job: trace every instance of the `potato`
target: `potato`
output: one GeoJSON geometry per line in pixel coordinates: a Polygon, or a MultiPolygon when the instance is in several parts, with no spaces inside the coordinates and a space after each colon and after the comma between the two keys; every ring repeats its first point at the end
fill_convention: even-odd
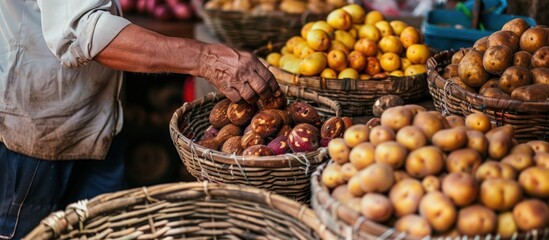
{"type": "Polygon", "coordinates": [[[532,54],[526,51],[519,51],[513,54],[513,66],[519,66],[524,67],[530,69],[531,67],[531,60],[532,54]]]}
{"type": "MultiPolygon", "coordinates": [[[[398,131],[396,137],[396,141],[410,151],[412,151],[427,144],[427,138],[423,133],[422,129],[418,127],[414,126],[405,126],[398,131]]],[[[379,147],[381,145],[378,145],[378,149],[379,147]]]]}
{"type": "Polygon", "coordinates": [[[531,84],[532,81],[530,72],[527,68],[516,66],[511,66],[504,71],[500,78],[498,82],[498,87],[506,93],[511,94],[514,89],[531,84]]]}
{"type": "Polygon", "coordinates": [[[405,171],[403,170],[396,170],[398,171],[394,171],[394,175],[395,183],[398,182],[399,182],[405,179],[410,178],[412,177],[405,171]]]}
{"type": "Polygon", "coordinates": [[[290,150],[289,144],[288,141],[288,137],[281,135],[272,140],[267,146],[273,151],[274,155],[281,155],[289,152],[290,150]]]}
{"type": "Polygon", "coordinates": [[[282,120],[278,114],[261,111],[254,116],[251,121],[251,127],[253,132],[264,138],[275,135],[278,131],[282,125],[282,120]]]}
{"type": "Polygon", "coordinates": [[[502,163],[494,161],[486,161],[478,168],[475,175],[476,179],[482,182],[488,179],[494,178],[515,179],[517,174],[515,169],[506,163],[502,163]]]}
{"type": "Polygon", "coordinates": [[[413,115],[411,110],[408,108],[401,106],[396,106],[398,107],[393,107],[386,110],[385,110],[381,116],[381,125],[384,126],[388,127],[395,131],[397,131],[402,128],[406,126],[411,125],[413,119],[413,115]]]}
{"type": "Polygon", "coordinates": [[[469,173],[463,172],[453,172],[444,177],[442,181],[442,189],[443,193],[447,195],[453,203],[457,206],[466,206],[470,204],[475,201],[478,195],[479,188],[478,184],[473,175],[469,173]]]}
{"type": "Polygon", "coordinates": [[[401,217],[410,214],[416,213],[419,207],[419,203],[425,192],[422,185],[420,181],[412,178],[408,178],[400,181],[395,184],[391,189],[389,193],[389,198],[394,208],[395,216],[401,217]]]}
{"type": "Polygon", "coordinates": [[[489,36],[487,41],[489,42],[487,44],[488,48],[489,48],[493,46],[507,46],[511,48],[512,52],[518,51],[519,47],[519,43],[520,39],[519,36],[514,33],[510,31],[501,30],[493,33],[489,36]]]}
{"type": "Polygon", "coordinates": [[[475,130],[477,130],[483,133],[484,133],[488,132],[491,128],[491,122],[489,118],[485,114],[481,113],[470,113],[465,119],[465,126],[470,129],[475,130]]]}
{"type": "Polygon", "coordinates": [[[514,127],[511,125],[502,125],[504,126],[494,127],[491,130],[486,133],[485,134],[486,138],[490,140],[491,137],[495,135],[500,134],[501,132],[505,133],[507,138],[512,139],[514,135],[514,127]]]}
{"type": "Polygon", "coordinates": [[[313,108],[310,104],[303,102],[295,102],[289,105],[288,110],[292,119],[294,123],[305,123],[314,124],[320,121],[320,116],[314,107],[313,108]]]}
{"type": "Polygon", "coordinates": [[[453,77],[447,80],[450,81],[452,83],[453,83],[459,87],[460,87],[464,90],[471,93],[476,93],[477,91],[473,88],[468,85],[458,76],[457,77],[453,77]]]}
{"type": "Polygon", "coordinates": [[[242,149],[245,149],[250,147],[254,145],[258,145],[263,144],[265,143],[264,138],[257,134],[252,131],[250,131],[243,135],[243,136],[241,139],[241,145],[242,149]]]}
{"type": "Polygon", "coordinates": [[[356,124],[345,130],[344,135],[343,133],[343,138],[348,146],[352,148],[353,147],[359,144],[368,140],[370,130],[366,125],[362,124],[356,124]]]}
{"type": "Polygon", "coordinates": [[[375,146],[369,142],[364,142],[359,144],[350,150],[349,159],[350,163],[358,170],[361,170],[374,163],[375,161],[375,146]]]}
{"type": "Polygon", "coordinates": [[[270,156],[274,155],[273,151],[268,147],[264,145],[254,145],[244,150],[242,154],[244,156],[270,156]]]}
{"type": "Polygon", "coordinates": [[[414,117],[420,112],[426,112],[427,110],[426,108],[420,105],[414,104],[407,104],[403,106],[411,110],[412,114],[414,117]]]}
{"type": "Polygon", "coordinates": [[[332,189],[344,183],[341,173],[341,165],[337,164],[331,164],[326,167],[322,172],[321,179],[321,183],[325,186],[330,189],[332,189]]]}
{"type": "Polygon", "coordinates": [[[348,188],[350,193],[355,197],[361,197],[366,193],[362,190],[361,186],[360,179],[358,172],[352,177],[351,177],[347,183],[348,188]]]}
{"type": "Polygon", "coordinates": [[[519,184],[528,195],[541,198],[545,198],[549,197],[549,169],[544,168],[536,166],[528,168],[520,173],[519,178],[519,184]]]}
{"type": "Polygon", "coordinates": [[[440,149],[434,146],[424,146],[413,151],[408,155],[405,162],[405,166],[406,170],[412,177],[421,178],[430,175],[435,175],[442,171],[444,166],[444,158],[443,154],[440,149]]]}
{"type": "Polygon", "coordinates": [[[512,65],[513,61],[514,52],[510,47],[503,45],[498,45],[494,46],[490,46],[484,54],[483,59],[483,65],[486,71],[492,74],[501,75],[505,69],[512,65]]]}
{"type": "Polygon", "coordinates": [[[497,215],[497,234],[504,238],[510,238],[519,231],[517,226],[514,220],[512,212],[504,212],[497,215]]]}
{"type": "Polygon", "coordinates": [[[517,145],[512,148],[510,154],[519,153],[521,153],[526,154],[531,156],[535,155],[535,153],[531,146],[525,143],[522,143],[517,145]]]}
{"type": "Polygon", "coordinates": [[[221,148],[221,152],[229,154],[241,155],[243,151],[243,149],[241,146],[241,136],[234,136],[232,137],[231,137],[224,142],[221,148]]]}
{"type": "Polygon", "coordinates": [[[447,120],[451,128],[452,128],[460,126],[465,126],[465,121],[463,117],[456,115],[448,115],[450,116],[446,116],[446,120],[447,120]]]}
{"type": "Polygon", "coordinates": [[[524,101],[548,101],[549,99],[549,85],[545,84],[541,84],[537,83],[539,84],[533,84],[516,88],[511,94],[511,98],[519,100],[524,101]]]}
{"type": "Polygon", "coordinates": [[[414,117],[413,122],[413,126],[417,127],[417,128],[421,129],[427,140],[430,140],[434,133],[442,129],[442,123],[439,118],[432,114],[428,112],[420,112],[414,117]]]}
{"type": "Polygon", "coordinates": [[[540,48],[548,45],[548,32],[542,28],[530,28],[525,31],[521,36],[519,41],[520,49],[526,51],[530,53],[533,53],[540,48]]]}
{"type": "Polygon", "coordinates": [[[470,50],[466,48],[461,48],[453,54],[451,60],[451,64],[458,64],[466,53],[470,50]]]}
{"type": "Polygon", "coordinates": [[[368,219],[377,222],[384,222],[388,220],[392,216],[393,212],[393,208],[388,198],[381,194],[372,193],[368,193],[362,197],[360,210],[362,214],[368,219]]]}
{"type": "Polygon", "coordinates": [[[241,128],[233,124],[229,123],[219,130],[219,131],[216,137],[209,139],[201,140],[196,143],[200,145],[213,150],[218,150],[225,141],[234,136],[239,136],[242,132],[241,128]]]}
{"type": "Polygon", "coordinates": [[[494,78],[490,79],[484,84],[480,87],[478,93],[482,95],[485,89],[486,90],[488,88],[497,88],[497,85],[499,78],[494,78]]]}
{"type": "Polygon", "coordinates": [[[396,95],[386,95],[379,97],[374,103],[372,107],[373,116],[380,117],[385,110],[396,106],[400,106],[404,105],[404,103],[403,99],[396,95]]]}
{"type": "Polygon", "coordinates": [[[483,89],[482,93],[481,94],[482,96],[490,98],[505,99],[511,99],[511,95],[506,93],[498,87],[491,87],[489,88],[483,89]]]}
{"type": "Polygon", "coordinates": [[[494,211],[480,205],[474,205],[461,209],[458,216],[457,225],[459,232],[464,235],[472,237],[478,235],[485,235],[493,233],[496,231],[497,217],[494,211]]]}
{"type": "Polygon", "coordinates": [[[325,121],[321,128],[320,133],[322,138],[328,137],[330,138],[334,138],[343,137],[343,133],[345,132],[345,125],[342,119],[338,117],[333,117],[325,121]]]}
{"type": "Polygon", "coordinates": [[[285,136],[287,137],[291,131],[292,129],[293,128],[288,125],[283,125],[276,134],[275,137],[281,136],[285,136]]]}
{"type": "Polygon", "coordinates": [[[387,192],[393,185],[394,181],[394,176],[392,167],[388,164],[384,163],[375,163],[358,172],[358,174],[362,190],[366,193],[370,193],[374,192],[381,193],[387,192]]]}
{"type": "Polygon", "coordinates": [[[546,228],[549,224],[549,209],[547,204],[540,200],[536,199],[530,199],[528,200],[524,200],[519,203],[514,207],[513,212],[513,216],[516,224],[520,230],[524,231],[528,231],[532,230],[546,228]]]}
{"type": "Polygon", "coordinates": [[[334,160],[336,163],[343,164],[349,161],[349,156],[351,149],[346,144],[343,138],[335,138],[330,141],[328,145],[328,152],[332,160],[334,160]]]}
{"type": "Polygon", "coordinates": [[[530,28],[530,26],[524,19],[520,18],[516,18],[507,22],[503,25],[501,30],[514,32],[516,36],[521,36],[526,30],[530,28]]]}
{"type": "Polygon", "coordinates": [[[434,134],[432,140],[432,144],[438,147],[443,151],[452,151],[461,148],[467,144],[467,136],[465,128],[461,128],[456,128],[446,129],[438,131],[434,134]]]}
{"type": "Polygon", "coordinates": [[[331,196],[335,199],[340,203],[344,204],[354,197],[349,191],[348,187],[345,183],[334,188],[332,192],[331,191],[331,196]]]}
{"type": "Polygon", "coordinates": [[[502,163],[507,163],[519,172],[520,172],[529,167],[535,165],[532,155],[525,153],[514,153],[509,155],[508,155],[501,160],[502,163]]]}
{"type": "Polygon", "coordinates": [[[445,79],[449,79],[453,77],[457,77],[458,75],[458,70],[457,72],[458,66],[458,64],[450,64],[446,66],[442,75],[443,78],[445,79]]]}
{"type": "Polygon", "coordinates": [[[542,152],[549,153],[549,142],[540,140],[533,140],[526,143],[535,151],[533,152],[537,153],[542,152]]]}
{"type": "Polygon", "coordinates": [[[502,131],[492,134],[488,134],[486,135],[488,139],[489,144],[488,149],[488,154],[491,158],[499,160],[506,156],[510,151],[512,147],[512,135],[509,134],[503,131],[502,131]]]}
{"type": "Polygon", "coordinates": [[[431,227],[426,219],[415,214],[411,214],[402,217],[397,220],[395,224],[395,229],[397,232],[401,232],[406,234],[406,236],[422,238],[432,235],[432,231],[431,227]]]}
{"type": "Polygon", "coordinates": [[[215,128],[219,129],[230,123],[230,121],[227,115],[227,111],[229,106],[231,102],[229,99],[223,99],[214,105],[214,106],[210,112],[209,117],[209,121],[211,125],[215,128]]]}
{"type": "Polygon", "coordinates": [[[433,175],[430,175],[423,178],[422,183],[422,185],[425,191],[428,192],[440,191],[441,187],[441,182],[439,178],[433,175]]]}
{"type": "Polygon", "coordinates": [[[468,141],[466,147],[472,149],[476,150],[480,155],[482,157],[486,156],[487,154],[489,142],[483,133],[479,131],[475,130],[467,130],[467,137],[468,141]]]}
{"type": "Polygon", "coordinates": [[[479,153],[475,149],[469,148],[465,148],[463,149],[455,150],[448,155],[446,159],[446,165],[448,172],[452,173],[457,172],[475,173],[480,165],[483,163],[483,159],[479,153]]]}
{"type": "Polygon", "coordinates": [[[509,179],[495,178],[490,178],[482,182],[480,189],[480,200],[483,205],[489,208],[494,210],[501,211],[511,210],[522,198],[522,192],[521,188],[517,182],[513,180],[509,179]]]}
{"type": "Polygon", "coordinates": [[[481,38],[476,41],[475,42],[473,46],[473,50],[484,53],[488,47],[488,37],[490,36],[486,36],[481,38]]]}
{"type": "Polygon", "coordinates": [[[264,112],[279,115],[282,121],[283,126],[284,125],[288,125],[292,124],[292,120],[288,112],[289,111],[278,109],[265,109],[261,111],[264,112]]]}
{"type": "Polygon", "coordinates": [[[431,114],[438,118],[441,122],[443,127],[442,129],[446,129],[450,128],[450,126],[446,119],[442,114],[441,112],[435,111],[427,111],[431,114]]]}
{"type": "Polygon", "coordinates": [[[313,126],[309,124],[305,123],[297,124],[290,133],[288,137],[288,143],[290,147],[294,153],[303,152],[309,152],[316,151],[319,147],[319,141],[318,130],[313,126]]]}
{"type": "Polygon", "coordinates": [[[456,220],[457,216],[457,212],[455,207],[451,201],[447,196],[440,192],[428,192],[420,201],[419,211],[421,216],[427,219],[432,228],[437,231],[442,232],[449,230],[454,224],[456,220]]]}
{"type": "Polygon", "coordinates": [[[549,68],[549,46],[544,46],[535,51],[532,56],[531,60],[531,64],[533,68],[549,68]]]}
{"type": "Polygon", "coordinates": [[[549,153],[541,152],[539,152],[535,154],[534,159],[536,166],[541,167],[547,169],[549,169],[549,153]]]}
{"type": "Polygon", "coordinates": [[[387,141],[391,141],[395,140],[396,136],[394,131],[390,128],[385,126],[376,126],[371,129],[369,135],[369,139],[371,143],[375,146],[383,142],[387,141]]]}
{"type": "Polygon", "coordinates": [[[381,122],[380,118],[376,117],[369,119],[368,122],[365,124],[369,129],[373,129],[372,128],[377,126],[381,126],[381,122]]]}
{"type": "Polygon", "coordinates": [[[349,181],[350,179],[351,178],[357,174],[358,171],[349,161],[341,166],[341,171],[342,177],[345,182],[349,181]]]}
{"type": "Polygon", "coordinates": [[[532,81],[535,85],[537,83],[540,84],[549,84],[549,68],[533,68],[535,69],[531,69],[532,81]]]}
{"type": "Polygon", "coordinates": [[[237,103],[231,102],[228,107],[227,111],[227,115],[230,121],[234,124],[238,126],[242,126],[246,125],[250,122],[256,111],[256,109],[255,105],[250,104],[246,102],[237,103]]]}

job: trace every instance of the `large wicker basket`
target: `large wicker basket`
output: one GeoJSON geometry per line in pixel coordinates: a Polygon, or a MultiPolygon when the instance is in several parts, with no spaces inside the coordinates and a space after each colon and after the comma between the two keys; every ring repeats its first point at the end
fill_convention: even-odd
{"type": "Polygon", "coordinates": [[[218,184],[203,182],[194,182],[190,183],[173,183],[140,188],[100,195],[88,201],[82,201],[69,205],[65,211],[54,212],[24,238],[29,240],[48,239],[321,239],[335,239],[333,234],[320,222],[313,211],[306,206],[279,195],[260,189],[240,185],[218,184]]]}
{"type": "MultiPolygon", "coordinates": [[[[311,187],[312,195],[311,202],[312,206],[320,220],[323,223],[336,235],[338,239],[375,239],[382,240],[386,239],[413,240],[419,240],[420,238],[408,236],[404,233],[398,232],[393,228],[368,220],[362,214],[351,209],[345,205],[340,203],[332,197],[329,191],[326,187],[321,185],[321,176],[322,172],[328,163],[320,165],[313,175],[311,181],[311,187]]],[[[463,239],[488,240],[492,239],[505,240],[517,240],[521,239],[530,240],[540,240],[549,239],[549,228],[539,231],[535,230],[527,233],[516,234],[511,238],[504,238],[499,235],[493,235],[469,237],[463,236],[454,238],[446,237],[427,237],[423,239],[438,239],[442,240],[453,239],[463,239]]]]}
{"type": "Polygon", "coordinates": [[[254,49],[258,47],[267,45],[267,43],[285,41],[293,36],[300,34],[301,29],[304,24],[310,21],[325,19],[328,14],[315,14],[307,11],[302,14],[291,14],[280,11],[266,12],[258,13],[235,11],[228,11],[217,9],[205,9],[204,5],[208,0],[191,0],[194,6],[206,25],[213,33],[219,37],[222,42],[233,47],[245,49],[254,49]]]}
{"type": "Polygon", "coordinates": [[[521,142],[532,140],[545,140],[549,139],[549,101],[543,102],[526,102],[515,100],[492,98],[485,97],[479,94],[467,92],[464,89],[445,79],[440,74],[450,62],[452,56],[455,51],[451,50],[447,50],[439,53],[430,58],[427,63],[428,73],[428,86],[430,93],[433,97],[435,108],[445,114],[452,114],[465,116],[473,112],[483,112],[492,119],[498,126],[510,124],[514,127],[515,138],[521,142]]]}
{"type": "MultiPolygon", "coordinates": [[[[190,103],[186,103],[174,113],[170,126],[171,137],[179,155],[190,173],[199,180],[236,184],[243,184],[266,189],[304,203],[309,200],[310,192],[310,177],[318,165],[327,160],[327,152],[326,148],[320,148],[316,151],[296,154],[292,153],[283,155],[258,157],[228,155],[221,152],[205,148],[195,143],[193,139],[198,139],[209,125],[208,116],[210,111],[217,102],[225,97],[220,94],[210,94],[203,98],[190,103]]],[[[341,108],[339,104],[323,97],[306,92],[297,91],[296,88],[283,88],[292,93],[300,99],[314,100],[316,104],[328,106],[339,116],[341,115],[341,108]]]]}
{"type": "Polygon", "coordinates": [[[372,107],[376,99],[384,95],[398,95],[407,103],[411,103],[420,101],[429,97],[427,87],[426,74],[406,77],[397,77],[391,76],[381,79],[360,80],[358,79],[328,79],[317,76],[311,77],[297,75],[281,69],[266,62],[265,58],[270,52],[279,50],[284,44],[278,43],[270,47],[262,47],[255,50],[254,53],[275,76],[279,83],[287,85],[296,86],[317,92],[319,94],[339,102],[343,108],[343,114],[346,116],[368,116],[372,115],[372,107]]]}

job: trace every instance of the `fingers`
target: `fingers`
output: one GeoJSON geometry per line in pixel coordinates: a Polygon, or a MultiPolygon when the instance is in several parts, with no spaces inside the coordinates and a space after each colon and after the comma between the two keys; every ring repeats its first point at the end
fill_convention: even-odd
{"type": "Polygon", "coordinates": [[[279,89],[279,86],[273,74],[266,68],[262,65],[255,69],[255,72],[259,75],[260,79],[263,79],[266,83],[267,86],[269,86],[272,93],[277,92],[275,91],[279,89]]]}
{"type": "Polygon", "coordinates": [[[222,92],[227,98],[233,102],[238,102],[242,101],[242,99],[241,95],[236,89],[231,87],[232,88],[227,88],[222,91],[222,92]]]}
{"type": "Polygon", "coordinates": [[[257,76],[248,82],[254,91],[258,94],[261,99],[266,99],[272,96],[271,88],[270,87],[266,82],[266,81],[259,76],[257,76]]]}
{"type": "Polygon", "coordinates": [[[251,86],[248,82],[244,82],[241,84],[240,93],[241,97],[246,101],[249,103],[254,103],[256,102],[258,98],[258,94],[256,92],[251,86]]]}

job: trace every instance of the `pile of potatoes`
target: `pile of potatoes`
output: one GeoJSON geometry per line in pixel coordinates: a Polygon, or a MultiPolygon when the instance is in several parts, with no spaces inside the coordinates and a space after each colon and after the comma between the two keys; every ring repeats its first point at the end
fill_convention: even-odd
{"type": "Polygon", "coordinates": [[[320,116],[313,106],[304,102],[296,101],[288,105],[286,97],[278,90],[270,100],[258,100],[257,104],[251,104],[244,102],[238,103],[232,102],[228,99],[224,99],[215,104],[209,116],[210,126],[205,130],[197,144],[210,149],[220,151],[227,154],[233,154],[247,156],[266,156],[303,152],[311,152],[316,150],[320,147],[326,147],[329,141],[333,138],[341,137],[346,128],[353,124],[351,119],[346,117],[333,117],[323,122],[320,116]]]}
{"type": "Polygon", "coordinates": [[[444,68],[443,77],[456,84],[469,92],[478,93],[486,97],[506,99],[514,99],[524,101],[549,101],[549,28],[544,26],[531,27],[520,17],[505,23],[501,30],[493,33],[476,41],[471,49],[461,49],[452,56],[451,63],[444,68]]]}
{"type": "Polygon", "coordinates": [[[430,56],[430,49],[423,44],[424,38],[421,32],[416,28],[398,20],[388,22],[380,11],[371,11],[366,14],[365,10],[357,4],[349,4],[330,12],[325,20],[309,22],[303,26],[300,36],[292,36],[278,52],[272,52],[266,56],[266,60],[269,64],[295,74],[306,76],[317,76],[334,79],[382,79],[388,76],[411,76],[427,72],[425,64],[430,56]]]}
{"type": "Polygon", "coordinates": [[[472,236],[494,234],[509,237],[516,233],[549,227],[549,143],[544,141],[533,141],[519,144],[513,137],[513,130],[511,126],[494,127],[487,116],[481,113],[473,113],[464,118],[457,116],[443,117],[439,112],[426,110],[418,105],[405,105],[387,109],[381,114],[380,125],[370,128],[361,124],[354,125],[347,129],[342,138],[336,138],[329,142],[328,149],[333,162],[324,169],[321,176],[321,184],[331,190],[332,197],[348,207],[360,213],[368,219],[391,227],[410,236],[420,237],[431,236],[472,236]]]}
{"type": "Polygon", "coordinates": [[[226,11],[234,11],[247,12],[258,15],[267,14],[278,11],[281,11],[290,14],[301,14],[308,12],[315,14],[325,14],[333,10],[346,4],[346,2],[342,0],[209,0],[205,5],[205,9],[216,9],[226,11]]]}

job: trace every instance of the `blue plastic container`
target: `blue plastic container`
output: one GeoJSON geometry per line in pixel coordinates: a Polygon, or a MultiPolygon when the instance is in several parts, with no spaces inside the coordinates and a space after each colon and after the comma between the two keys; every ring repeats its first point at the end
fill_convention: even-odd
{"type": "Polygon", "coordinates": [[[489,35],[494,32],[500,30],[505,23],[516,18],[522,18],[532,26],[536,25],[535,19],[523,16],[499,14],[486,14],[481,16],[480,20],[484,25],[486,29],[485,31],[476,30],[471,28],[471,22],[463,13],[453,10],[431,10],[428,14],[422,24],[422,28],[425,38],[425,43],[434,48],[440,50],[458,49],[465,47],[470,47],[474,44],[476,40],[489,35]],[[456,28],[456,26],[461,26],[461,29],[456,28]]]}

